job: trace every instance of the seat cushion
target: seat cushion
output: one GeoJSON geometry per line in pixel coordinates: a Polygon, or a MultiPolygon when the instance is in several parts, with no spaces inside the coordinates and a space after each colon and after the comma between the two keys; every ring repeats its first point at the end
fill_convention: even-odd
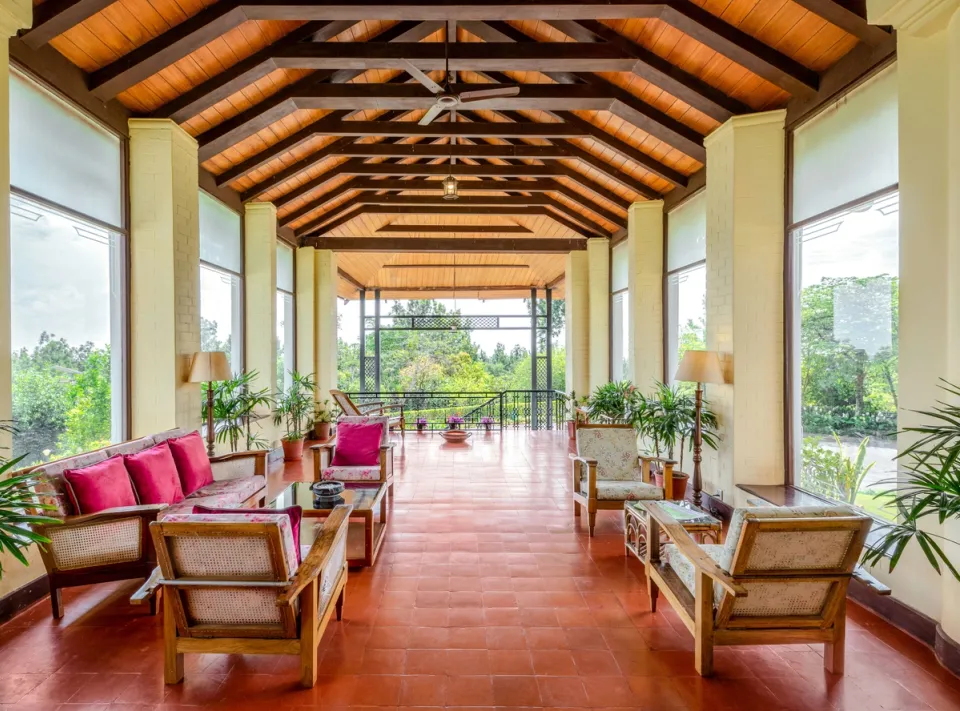
{"type": "Polygon", "coordinates": [[[223,496],[230,497],[235,504],[240,504],[254,495],[265,487],[265,478],[262,474],[253,476],[215,481],[195,491],[189,498],[199,498],[213,496],[223,496]]]}
{"type": "MultiPolygon", "coordinates": [[[[695,568],[688,558],[681,553],[674,544],[665,544],[662,548],[661,553],[662,557],[674,571],[691,594],[695,596],[695,568]]],[[[723,569],[729,572],[730,558],[723,545],[716,545],[704,544],[699,546],[703,551],[723,569]]],[[[723,592],[722,587],[714,582],[714,606],[718,604],[723,592]]]]}
{"type": "Polygon", "coordinates": [[[361,422],[355,422],[342,419],[338,424],[335,451],[332,466],[371,466],[379,464],[380,448],[386,423],[381,421],[361,422]]]}
{"type": "Polygon", "coordinates": [[[142,451],[124,456],[124,464],[131,479],[141,504],[173,504],[183,500],[184,496],[176,465],[167,443],[163,442],[142,451]]]}
{"type": "Polygon", "coordinates": [[[325,469],[322,474],[322,480],[347,481],[379,481],[381,477],[380,465],[375,466],[332,466],[325,469]]]}
{"type": "Polygon", "coordinates": [[[194,432],[182,437],[172,438],[167,441],[176,464],[180,479],[183,493],[188,496],[214,481],[212,470],[203,440],[198,432],[194,432]]]}
{"type": "MultiPolygon", "coordinates": [[[[606,501],[663,500],[663,489],[654,485],[638,481],[597,481],[597,500],[606,501]]],[[[581,492],[586,492],[586,483],[584,480],[581,485],[581,492]]]]}
{"type": "MultiPolygon", "coordinates": [[[[194,505],[192,513],[198,514],[286,514],[290,519],[292,535],[298,564],[303,560],[300,543],[300,529],[303,516],[303,510],[301,506],[292,506],[284,508],[236,509],[220,509],[199,505],[194,505]]],[[[309,545],[307,549],[309,553],[309,545]]]]}
{"type": "Polygon", "coordinates": [[[81,514],[90,514],[109,509],[137,505],[137,500],[128,474],[124,464],[122,455],[116,455],[101,462],[79,469],[69,469],[64,472],[74,508],[81,514]]]}
{"type": "Polygon", "coordinates": [[[221,495],[219,496],[189,497],[178,503],[169,506],[162,510],[158,515],[158,520],[164,520],[169,516],[176,515],[191,514],[194,506],[203,506],[216,509],[229,508],[237,507],[237,502],[235,497],[230,495],[221,495]]]}

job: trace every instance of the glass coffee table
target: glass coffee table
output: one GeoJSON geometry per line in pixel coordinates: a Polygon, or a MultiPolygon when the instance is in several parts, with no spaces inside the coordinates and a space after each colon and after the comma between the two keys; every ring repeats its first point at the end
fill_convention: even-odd
{"type": "MultiPolygon", "coordinates": [[[[347,557],[349,565],[356,567],[373,565],[382,544],[388,521],[386,492],[387,484],[380,482],[344,482],[345,490],[334,503],[317,504],[311,488],[312,482],[294,482],[287,487],[267,505],[272,508],[283,508],[295,505],[302,506],[304,519],[326,519],[336,505],[352,505],[347,541],[347,557]]],[[[300,540],[301,547],[312,545],[315,537],[314,528],[308,520],[301,525],[300,540]]]]}
{"type": "MultiPolygon", "coordinates": [[[[722,522],[706,511],[696,507],[688,501],[661,501],[661,508],[668,513],[702,544],[708,536],[713,543],[721,543],[722,522]]],[[[624,506],[625,555],[631,553],[643,563],[646,555],[647,527],[647,513],[642,506],[642,501],[627,501],[624,506]]]]}

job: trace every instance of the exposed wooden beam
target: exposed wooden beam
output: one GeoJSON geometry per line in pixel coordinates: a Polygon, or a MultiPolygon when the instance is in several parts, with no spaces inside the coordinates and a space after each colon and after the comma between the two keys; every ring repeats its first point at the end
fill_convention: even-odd
{"type": "Polygon", "coordinates": [[[366,289],[365,286],[358,280],[352,276],[342,268],[338,267],[338,273],[339,277],[343,279],[353,286],[360,290],[366,289]]]}
{"type": "Polygon", "coordinates": [[[487,253],[515,253],[519,254],[552,253],[556,254],[586,250],[586,239],[566,239],[535,237],[531,238],[489,238],[475,239],[453,238],[401,238],[379,237],[324,237],[319,236],[302,239],[300,244],[342,252],[433,253],[476,252],[487,253]]]}
{"type": "Polygon", "coordinates": [[[461,143],[454,145],[397,144],[371,143],[366,144],[348,143],[335,149],[332,154],[337,155],[371,157],[419,157],[446,158],[452,155],[458,158],[525,158],[545,160],[550,159],[569,158],[571,153],[566,149],[558,145],[536,146],[527,144],[513,145],[475,144],[469,145],[461,143]]]}
{"type": "MultiPolygon", "coordinates": [[[[469,180],[459,180],[458,185],[460,192],[494,191],[516,191],[539,192],[556,191],[558,183],[551,180],[507,180],[503,181],[469,180]]],[[[443,187],[442,180],[413,179],[412,180],[392,179],[377,180],[368,178],[362,178],[352,182],[351,188],[364,191],[387,190],[414,191],[442,191],[443,187]]]]}
{"type": "Polygon", "coordinates": [[[406,286],[391,286],[387,285],[371,286],[366,288],[380,290],[381,294],[388,293],[432,293],[441,292],[456,293],[513,292],[522,292],[529,295],[531,289],[543,290],[543,286],[539,284],[514,284],[512,285],[438,285],[410,287],[406,286]]]}
{"type": "Polygon", "coordinates": [[[49,0],[33,7],[33,26],[21,35],[23,42],[32,49],[36,49],[112,4],[116,0],[49,0]]]}
{"type": "Polygon", "coordinates": [[[565,281],[565,272],[561,272],[559,275],[545,285],[545,288],[551,289],[554,288],[565,281]]]}
{"type": "Polygon", "coordinates": [[[538,0],[509,4],[494,0],[475,0],[465,3],[454,0],[429,0],[413,3],[401,1],[376,3],[364,1],[349,3],[309,0],[261,0],[255,5],[250,6],[249,11],[252,19],[292,20],[337,19],[403,20],[408,19],[431,20],[514,19],[581,19],[586,18],[607,19],[652,17],[658,5],[635,0],[601,0],[593,2],[578,0],[561,0],[557,2],[538,0]]]}
{"type": "Polygon", "coordinates": [[[451,263],[425,263],[421,264],[384,264],[381,269],[421,269],[450,268],[455,267],[459,269],[527,269],[531,268],[529,264],[465,264],[455,265],[451,263]]]}
{"type": "Polygon", "coordinates": [[[533,234],[532,230],[520,225],[466,225],[402,224],[391,223],[378,228],[377,233],[415,233],[480,234],[533,234]]]}
{"type": "Polygon", "coordinates": [[[798,4],[806,9],[856,37],[866,44],[875,47],[881,46],[890,39],[891,33],[887,30],[878,26],[869,24],[866,19],[834,0],[793,0],[798,4]]]}
{"type": "Polygon", "coordinates": [[[536,123],[516,124],[501,122],[483,122],[460,124],[454,124],[435,122],[425,126],[411,121],[358,121],[330,120],[324,118],[311,125],[315,135],[397,137],[449,137],[453,136],[480,137],[557,138],[584,137],[587,133],[582,127],[573,127],[565,123],[536,123]]]}
{"type": "MultiPolygon", "coordinates": [[[[365,163],[358,159],[351,159],[321,176],[327,179],[342,175],[393,176],[437,176],[444,177],[450,173],[451,167],[446,164],[399,164],[365,163]]],[[[473,165],[458,163],[452,170],[455,177],[529,177],[533,178],[554,177],[565,174],[553,164],[541,165],[493,165],[489,164],[473,165]]]]}
{"type": "Polygon", "coordinates": [[[359,200],[359,204],[385,206],[436,207],[444,207],[455,204],[461,207],[478,207],[491,208],[491,211],[483,214],[495,214],[493,208],[510,208],[520,206],[550,205],[550,199],[542,194],[535,194],[528,196],[462,196],[455,200],[445,200],[442,196],[432,195],[392,195],[363,194],[359,200]]]}

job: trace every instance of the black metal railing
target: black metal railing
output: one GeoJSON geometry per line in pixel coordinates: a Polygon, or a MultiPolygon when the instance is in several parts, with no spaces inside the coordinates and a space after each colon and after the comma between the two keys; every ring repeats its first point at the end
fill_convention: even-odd
{"type": "Polygon", "coordinates": [[[506,427],[537,429],[558,429],[564,425],[567,399],[563,392],[554,390],[506,390],[473,392],[351,392],[346,394],[357,404],[376,402],[403,405],[406,427],[411,430],[439,430],[448,428],[454,423],[459,429],[476,430],[502,429],[506,427]]]}

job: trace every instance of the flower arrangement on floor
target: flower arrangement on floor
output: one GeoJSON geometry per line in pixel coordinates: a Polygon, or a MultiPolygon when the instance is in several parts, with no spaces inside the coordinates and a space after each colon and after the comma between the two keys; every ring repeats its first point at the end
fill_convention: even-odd
{"type": "Polygon", "coordinates": [[[418,431],[423,431],[426,427],[428,425],[428,421],[426,417],[416,417],[416,426],[418,431]]]}
{"type": "Polygon", "coordinates": [[[485,415],[486,416],[481,417],[480,422],[484,427],[488,431],[490,431],[495,421],[493,417],[485,415]]]}
{"type": "Polygon", "coordinates": [[[448,416],[447,420],[448,428],[454,430],[459,429],[461,425],[464,425],[465,421],[461,415],[457,414],[453,414],[448,416]]]}

